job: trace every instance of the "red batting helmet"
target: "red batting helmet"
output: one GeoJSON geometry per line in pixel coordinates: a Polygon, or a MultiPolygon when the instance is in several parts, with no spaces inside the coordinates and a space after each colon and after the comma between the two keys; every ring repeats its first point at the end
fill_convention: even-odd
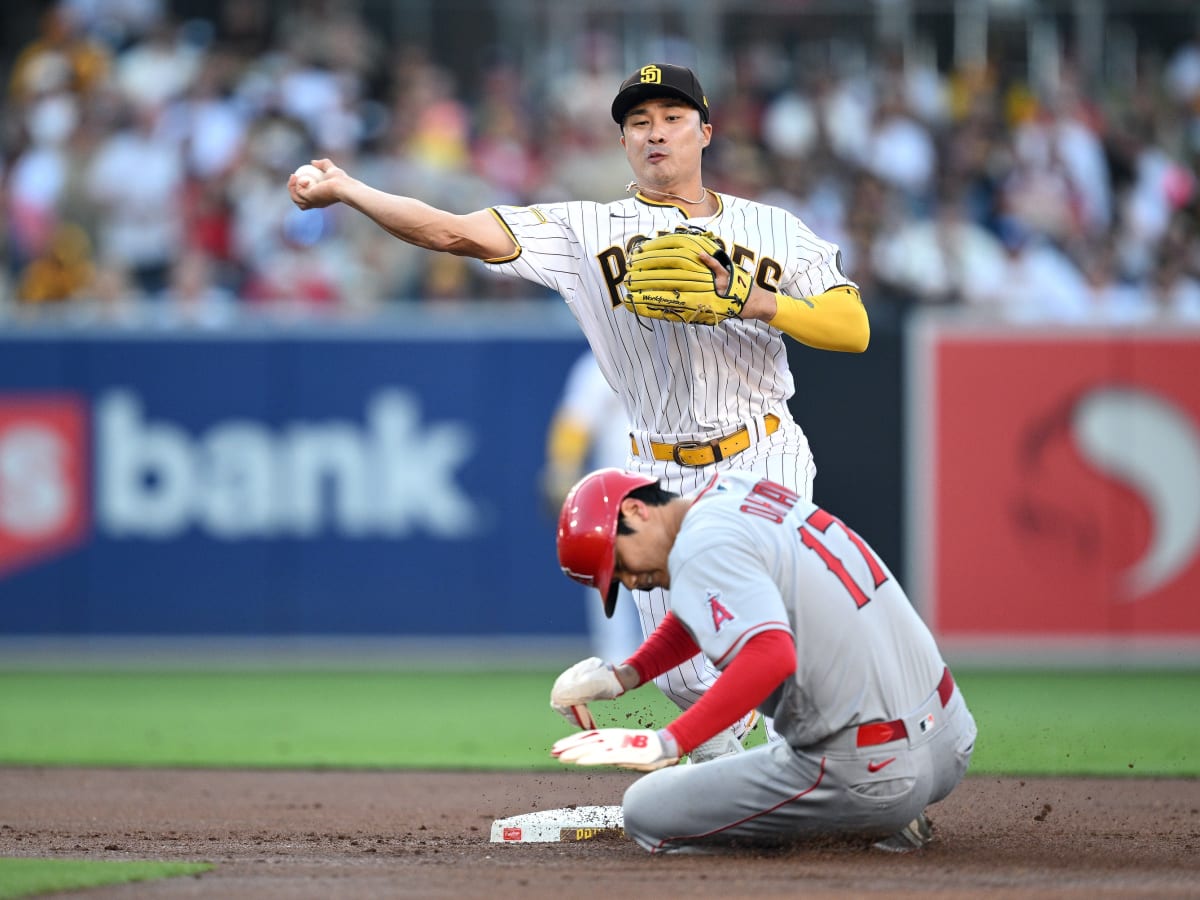
{"type": "Polygon", "coordinates": [[[567,576],[584,585],[596,587],[603,598],[606,617],[612,617],[620,583],[613,580],[615,545],[621,501],[633,491],[640,487],[657,483],[658,479],[632,473],[615,468],[604,468],[591,473],[579,481],[565,497],[558,524],[557,551],[561,568],[567,576]]]}

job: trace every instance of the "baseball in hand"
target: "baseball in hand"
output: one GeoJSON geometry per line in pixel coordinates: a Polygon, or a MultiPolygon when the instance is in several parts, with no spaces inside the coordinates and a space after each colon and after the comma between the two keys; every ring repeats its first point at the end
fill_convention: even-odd
{"type": "Polygon", "coordinates": [[[324,177],[324,173],[316,167],[310,164],[306,164],[297,168],[294,173],[297,179],[299,187],[303,188],[307,188],[316,183],[321,181],[324,177]]]}

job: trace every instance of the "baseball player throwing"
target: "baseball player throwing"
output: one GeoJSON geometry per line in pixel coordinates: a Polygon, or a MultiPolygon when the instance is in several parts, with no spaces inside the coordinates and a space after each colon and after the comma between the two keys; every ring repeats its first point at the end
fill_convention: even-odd
{"type": "Polygon", "coordinates": [[[864,540],[842,521],[781,484],[749,472],[718,473],[691,499],[663,490],[653,476],[602,468],[581,480],[565,499],[556,542],[563,572],[607,595],[612,584],[670,587],[670,610],[655,631],[625,664],[614,666],[592,657],[563,672],[553,687],[550,703],[570,720],[587,717],[586,703],[620,696],[700,650],[722,673],[702,699],[664,729],[591,728],[556,742],[551,753],[564,763],[618,766],[652,772],[634,783],[624,795],[624,829],[650,852],[785,840],[821,834],[861,833],[878,839],[878,848],[901,851],[922,847],[933,835],[924,808],[946,797],[964,776],[973,750],[977,727],[934,641],[891,572],[864,540]],[[697,766],[671,767],[682,755],[756,706],[770,716],[783,740],[697,766]]]}
{"type": "MultiPolygon", "coordinates": [[[[816,472],[807,437],[788,412],[795,388],[782,335],[818,349],[861,352],[870,338],[867,316],[857,290],[840,268],[838,247],[815,236],[799,219],[780,209],[716,192],[704,186],[700,156],[712,137],[707,97],[691,69],[650,63],[621,83],[610,109],[634,175],[631,198],[612,203],[577,201],[497,207],[458,215],[366,186],[326,159],[313,161],[324,175],[319,179],[289,178],[290,197],[302,210],[341,202],[363,213],[397,238],[420,247],[481,259],[496,270],[552,288],[562,295],[583,330],[605,377],[620,396],[632,430],[627,467],[683,494],[700,487],[715,469],[741,469],[764,475],[808,499],[816,472]]],[[[702,695],[717,673],[698,656],[662,672],[658,686],[684,710],[702,695]]],[[[635,598],[647,634],[665,617],[669,602],[662,587],[637,586],[635,598]]],[[[739,750],[740,725],[693,758],[739,750]]],[[[604,599],[610,612],[616,595],[604,599]]]]}

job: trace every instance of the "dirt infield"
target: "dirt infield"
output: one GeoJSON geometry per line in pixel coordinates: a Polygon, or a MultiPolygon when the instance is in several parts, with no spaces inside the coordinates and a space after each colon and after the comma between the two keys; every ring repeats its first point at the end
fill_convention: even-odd
{"type": "Polygon", "coordinates": [[[970,778],[948,800],[930,809],[938,840],[922,852],[897,857],[855,845],[808,847],[735,856],[650,857],[626,839],[538,845],[493,845],[488,839],[492,820],[530,811],[579,804],[617,804],[632,776],[620,773],[491,773],[115,770],[0,767],[0,856],[214,862],[217,869],[200,876],[89,890],[86,898],[284,898],[483,897],[566,900],[579,897],[814,897],[876,894],[891,897],[1200,897],[1200,780],[970,778]]]}

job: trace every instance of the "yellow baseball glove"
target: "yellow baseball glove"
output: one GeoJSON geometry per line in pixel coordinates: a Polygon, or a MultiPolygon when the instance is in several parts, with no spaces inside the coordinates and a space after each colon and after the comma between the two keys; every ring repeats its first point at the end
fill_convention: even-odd
{"type": "Polygon", "coordinates": [[[752,275],[733,264],[718,238],[711,232],[689,228],[636,243],[629,251],[623,305],[636,315],[699,325],[714,326],[730,318],[739,318],[752,286],[752,275]],[[730,280],[724,293],[718,293],[714,273],[699,259],[702,252],[716,259],[729,272],[730,280]]]}

